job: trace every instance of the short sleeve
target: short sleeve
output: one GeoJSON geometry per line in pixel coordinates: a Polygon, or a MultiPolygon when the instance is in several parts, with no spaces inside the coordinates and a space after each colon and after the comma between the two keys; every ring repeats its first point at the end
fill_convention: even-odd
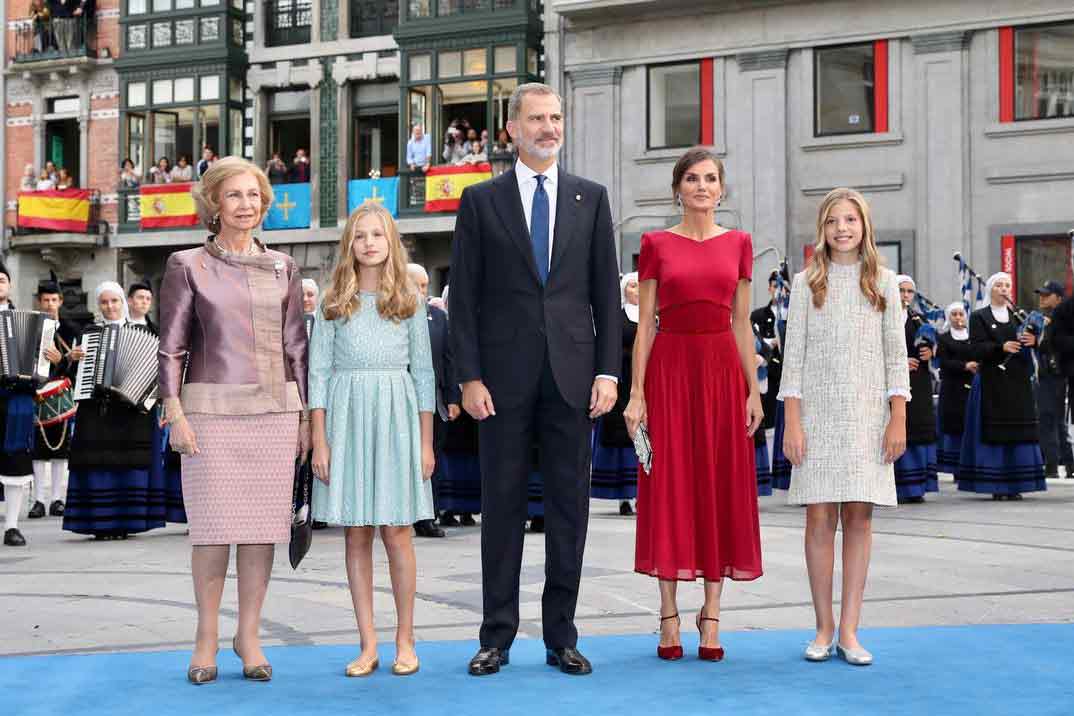
{"type": "Polygon", "coordinates": [[[740,258],[738,278],[752,281],[753,256],[752,238],[749,233],[743,233],[743,237],[740,248],[740,258]]]}
{"type": "Polygon", "coordinates": [[[642,235],[638,263],[638,282],[653,279],[658,279],[659,275],[659,262],[654,243],[650,234],[647,233],[642,235]]]}

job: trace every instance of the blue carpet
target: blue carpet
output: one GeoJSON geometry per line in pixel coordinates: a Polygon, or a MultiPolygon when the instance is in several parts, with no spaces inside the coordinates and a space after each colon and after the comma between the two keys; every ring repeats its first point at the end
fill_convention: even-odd
{"type": "Polygon", "coordinates": [[[722,664],[703,663],[696,660],[696,636],[686,636],[687,659],[663,663],[655,657],[655,634],[585,638],[580,645],[596,666],[591,677],[568,677],[543,664],[543,646],[536,640],[520,640],[512,650],[512,664],[498,675],[477,679],[466,674],[466,663],[477,645],[468,641],[418,643],[422,672],[410,677],[391,676],[392,646],[381,647],[381,670],[365,679],[344,678],[343,666],[358,653],[354,646],[286,647],[266,649],[277,677],[268,684],[244,683],[235,655],[220,651],[221,679],[215,684],[193,687],[184,681],[188,652],[0,658],[0,692],[5,713],[15,716],[51,715],[182,714],[293,716],[301,714],[525,714],[535,716],[550,714],[672,714],[774,714],[785,716],[804,714],[1030,714],[1040,716],[1074,713],[1074,694],[1068,657],[1074,653],[1074,624],[870,629],[862,638],[877,658],[874,667],[852,667],[836,659],[819,665],[802,661],[800,653],[811,634],[802,631],[728,632],[722,637],[728,656],[722,664]]]}

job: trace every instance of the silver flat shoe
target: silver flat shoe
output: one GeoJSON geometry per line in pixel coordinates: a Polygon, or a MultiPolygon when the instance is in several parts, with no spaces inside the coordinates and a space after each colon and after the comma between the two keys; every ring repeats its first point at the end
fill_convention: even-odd
{"type": "Polygon", "coordinates": [[[816,640],[809,642],[804,653],[805,660],[812,662],[821,662],[829,660],[834,651],[835,644],[834,640],[830,643],[826,645],[819,644],[816,640]]]}
{"type": "Polygon", "coordinates": [[[850,649],[845,648],[837,644],[836,649],[838,656],[849,664],[856,666],[867,666],[873,663],[873,655],[865,649],[861,647],[850,649]]]}

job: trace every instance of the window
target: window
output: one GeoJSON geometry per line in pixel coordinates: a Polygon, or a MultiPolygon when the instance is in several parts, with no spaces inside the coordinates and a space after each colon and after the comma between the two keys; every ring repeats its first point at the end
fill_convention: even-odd
{"type": "Polygon", "coordinates": [[[193,77],[176,78],[174,84],[173,101],[178,102],[191,102],[195,100],[194,91],[195,82],[193,77]]]}
{"type": "Polygon", "coordinates": [[[127,13],[130,15],[145,14],[147,11],[147,0],[128,0],[128,4],[127,13]]]}
{"type": "Polygon", "coordinates": [[[1000,81],[1001,121],[1048,119],[1074,116],[1074,22],[1058,25],[1036,26],[1017,28],[1000,28],[1000,58],[1001,66],[1000,81]]]}
{"type": "Polygon", "coordinates": [[[166,12],[170,10],[172,4],[171,0],[153,0],[152,6],[154,12],[166,12]]]}
{"type": "Polygon", "coordinates": [[[426,18],[432,16],[432,0],[408,0],[408,18],[426,18]]]}
{"type": "Polygon", "coordinates": [[[438,0],[438,16],[446,16],[473,12],[486,11],[490,8],[491,0],[438,0]]]}
{"type": "Polygon", "coordinates": [[[171,45],[171,37],[172,35],[170,22],[159,22],[153,24],[153,47],[163,47],[171,45]]]}
{"type": "Polygon", "coordinates": [[[409,59],[409,81],[423,81],[431,79],[431,55],[427,54],[420,54],[418,55],[412,55],[409,59]]]}
{"type": "Polygon", "coordinates": [[[240,46],[243,44],[243,31],[242,22],[236,19],[231,21],[231,39],[233,45],[240,46]]]}
{"type": "Polygon", "coordinates": [[[146,92],[147,88],[145,82],[132,82],[127,85],[127,105],[132,107],[143,106],[146,104],[146,92]]]}
{"type": "Polygon", "coordinates": [[[265,3],[266,37],[266,46],[277,46],[309,43],[311,37],[312,15],[312,0],[270,0],[265,3]]]}
{"type": "Polygon", "coordinates": [[[234,156],[242,156],[243,144],[244,140],[243,133],[243,112],[239,109],[229,109],[230,121],[230,153],[234,156]]]}
{"type": "Polygon", "coordinates": [[[76,95],[71,97],[61,97],[53,98],[48,100],[49,114],[72,113],[78,113],[80,106],[80,100],[76,95]]]}
{"type": "Polygon", "coordinates": [[[241,103],[243,100],[243,85],[240,79],[235,76],[229,76],[229,97],[232,102],[241,103]]]}
{"type": "Polygon", "coordinates": [[[216,75],[200,76],[200,98],[202,101],[211,100],[216,100],[220,98],[220,78],[216,75]]]}
{"type": "Polygon", "coordinates": [[[200,27],[201,43],[215,41],[219,39],[219,25],[220,19],[216,17],[204,17],[200,19],[200,27]]]}
{"type": "Polygon", "coordinates": [[[190,9],[195,7],[195,0],[176,0],[175,5],[176,9],[190,9]]]}
{"type": "Polygon", "coordinates": [[[438,76],[444,78],[457,77],[461,75],[461,52],[452,50],[454,51],[441,51],[438,56],[438,76]]]}
{"type": "Polygon", "coordinates": [[[539,68],[539,58],[537,50],[532,48],[527,48],[527,71],[530,75],[537,76],[539,68]]]}
{"type": "Polygon", "coordinates": [[[391,34],[398,22],[399,0],[350,0],[350,37],[355,38],[391,34]]]}
{"type": "Polygon", "coordinates": [[[131,159],[135,167],[136,172],[140,174],[143,167],[143,149],[145,125],[145,116],[141,114],[129,114],[127,117],[127,129],[126,133],[127,139],[126,157],[131,159]]]}
{"type": "Polygon", "coordinates": [[[140,49],[145,49],[147,46],[147,26],[143,24],[127,26],[127,46],[129,50],[140,49]]]}
{"type": "Polygon", "coordinates": [[[194,33],[194,19],[176,21],[175,26],[175,44],[180,45],[192,44],[195,42],[194,33]]]}
{"type": "Polygon", "coordinates": [[[497,46],[494,50],[494,72],[498,74],[510,72],[515,72],[517,68],[517,47],[509,45],[507,46],[497,46]]]}
{"type": "Polygon", "coordinates": [[[464,74],[468,76],[479,75],[485,74],[487,70],[487,51],[483,48],[478,49],[465,50],[463,54],[463,64],[464,74]]]}
{"type": "Polygon", "coordinates": [[[820,48],[814,51],[814,136],[824,136],[861,133],[887,132],[887,41],[878,41],[873,43],[834,47],[820,48]]]}
{"type": "Polygon", "coordinates": [[[701,119],[700,61],[684,64],[652,66],[648,71],[648,148],[688,147],[697,144],[701,139],[701,119]]]}
{"type": "Polygon", "coordinates": [[[152,83],[152,100],[154,104],[160,104],[171,103],[173,100],[173,81],[169,79],[167,80],[157,80],[152,83]]]}

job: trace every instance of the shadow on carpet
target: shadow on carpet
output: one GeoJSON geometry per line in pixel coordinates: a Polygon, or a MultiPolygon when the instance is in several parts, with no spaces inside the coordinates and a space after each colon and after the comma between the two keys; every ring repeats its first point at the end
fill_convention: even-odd
{"type": "Polygon", "coordinates": [[[525,714],[533,716],[548,714],[736,714],[901,714],[1031,714],[1041,716],[1074,713],[1074,692],[1065,655],[1074,654],[1074,624],[1004,625],[866,630],[862,640],[877,658],[872,667],[852,667],[838,660],[810,665],[800,655],[811,633],[800,631],[727,632],[722,639],[728,655],[723,663],[704,663],[696,659],[697,637],[684,627],[685,660],[665,663],[655,657],[655,634],[584,638],[579,646],[595,665],[592,677],[569,677],[543,664],[544,648],[537,640],[518,640],[511,652],[512,663],[496,676],[473,678],[465,670],[477,644],[467,641],[418,643],[422,671],[407,678],[390,674],[394,648],[385,644],[380,650],[381,668],[369,678],[349,679],[343,676],[344,665],[358,654],[355,646],[278,647],[265,649],[276,673],[272,683],[244,683],[238,658],[222,649],[219,656],[220,676],[218,683],[194,687],[185,681],[189,652],[173,652],[0,658],[0,692],[5,713],[20,716],[64,713],[85,716],[137,714],[287,715],[303,714],[525,714]]]}

